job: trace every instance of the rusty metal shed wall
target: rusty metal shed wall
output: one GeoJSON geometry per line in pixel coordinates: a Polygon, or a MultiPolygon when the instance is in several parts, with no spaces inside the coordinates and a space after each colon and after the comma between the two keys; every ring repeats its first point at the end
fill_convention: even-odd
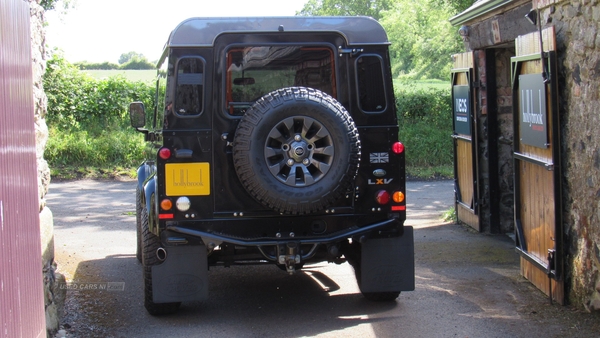
{"type": "Polygon", "coordinates": [[[39,210],[34,123],[34,110],[32,77],[29,3],[22,0],[2,0],[0,8],[0,337],[46,337],[39,220],[39,210]]]}

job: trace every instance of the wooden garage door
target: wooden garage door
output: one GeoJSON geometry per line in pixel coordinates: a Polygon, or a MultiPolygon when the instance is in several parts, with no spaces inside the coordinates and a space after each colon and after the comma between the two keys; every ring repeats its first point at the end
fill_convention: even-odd
{"type": "Polygon", "coordinates": [[[459,221],[469,225],[479,231],[480,229],[477,204],[476,173],[477,168],[476,147],[476,138],[473,114],[473,97],[474,93],[473,82],[474,75],[473,53],[469,52],[453,55],[454,64],[452,72],[453,129],[455,186],[456,200],[456,210],[459,221]]]}
{"type": "Polygon", "coordinates": [[[515,224],[517,239],[517,250],[521,256],[521,274],[558,303],[564,303],[563,260],[561,220],[560,150],[556,61],[554,26],[542,31],[542,43],[544,52],[540,53],[540,34],[536,32],[518,37],[516,41],[516,56],[512,58],[511,66],[513,87],[514,135],[515,205],[515,224]]]}

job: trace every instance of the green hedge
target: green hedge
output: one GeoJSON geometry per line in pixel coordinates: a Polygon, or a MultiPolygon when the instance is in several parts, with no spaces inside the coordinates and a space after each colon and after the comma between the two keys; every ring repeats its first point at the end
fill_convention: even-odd
{"type": "MultiPolygon", "coordinates": [[[[51,166],[71,166],[124,167],[135,166],[143,160],[144,142],[142,136],[130,127],[127,109],[129,103],[135,101],[143,101],[148,108],[154,106],[155,86],[144,82],[133,82],[119,76],[101,80],[94,79],[70,64],[59,55],[54,55],[48,62],[47,71],[44,77],[45,90],[48,97],[48,108],[47,121],[50,132],[50,138],[46,148],[45,157],[51,166]]],[[[396,90],[396,103],[400,129],[399,138],[406,146],[408,167],[451,166],[453,161],[451,136],[452,130],[451,103],[450,90],[430,89],[414,86],[414,90],[404,86],[396,90]]]]}
{"type": "Polygon", "coordinates": [[[451,133],[452,135],[452,110],[450,89],[445,90],[439,89],[419,89],[415,90],[405,89],[400,89],[395,92],[398,118],[400,128],[399,139],[406,146],[407,167],[451,166],[453,162],[453,155],[451,133]]]}
{"type": "Polygon", "coordinates": [[[47,122],[50,136],[45,152],[45,157],[51,166],[96,166],[103,167],[118,166],[125,167],[139,164],[143,158],[144,142],[142,136],[130,127],[127,110],[130,102],[142,101],[149,107],[154,106],[155,86],[142,82],[132,82],[120,76],[100,80],[92,78],[69,63],[61,55],[54,55],[47,63],[47,68],[44,78],[44,86],[48,99],[47,122]]]}

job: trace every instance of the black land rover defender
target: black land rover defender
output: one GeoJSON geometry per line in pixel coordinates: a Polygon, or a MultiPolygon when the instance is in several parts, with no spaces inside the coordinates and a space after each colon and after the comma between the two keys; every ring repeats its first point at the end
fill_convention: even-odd
{"type": "Polygon", "coordinates": [[[208,267],[255,264],[273,264],[291,273],[307,264],[325,261],[339,263],[347,262],[353,266],[361,292],[370,300],[395,300],[401,291],[414,290],[413,227],[404,226],[406,215],[404,146],[398,140],[398,129],[390,69],[387,34],[374,19],[363,17],[257,17],[253,18],[192,18],[180,23],[170,35],[158,65],[157,104],[148,116],[141,101],[130,104],[131,123],[153,147],[153,156],[143,163],[138,170],[137,205],[138,259],[142,262],[145,285],[145,307],[151,315],[174,312],[182,301],[201,300],[207,297],[208,267]],[[165,88],[164,100],[158,95],[165,88]],[[152,128],[144,129],[148,119],[152,128]]]}

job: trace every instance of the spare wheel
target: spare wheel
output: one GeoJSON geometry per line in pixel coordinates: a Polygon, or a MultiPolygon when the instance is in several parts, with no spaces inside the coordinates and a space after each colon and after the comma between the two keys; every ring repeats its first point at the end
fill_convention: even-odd
{"type": "Polygon", "coordinates": [[[241,119],[237,128],[233,145],[233,157],[236,173],[245,189],[258,201],[267,207],[286,214],[307,214],[325,209],[346,193],[355,178],[360,158],[360,142],[358,132],[352,118],[343,106],[332,97],[320,91],[302,87],[290,87],[274,91],[257,100],[241,119]]]}

